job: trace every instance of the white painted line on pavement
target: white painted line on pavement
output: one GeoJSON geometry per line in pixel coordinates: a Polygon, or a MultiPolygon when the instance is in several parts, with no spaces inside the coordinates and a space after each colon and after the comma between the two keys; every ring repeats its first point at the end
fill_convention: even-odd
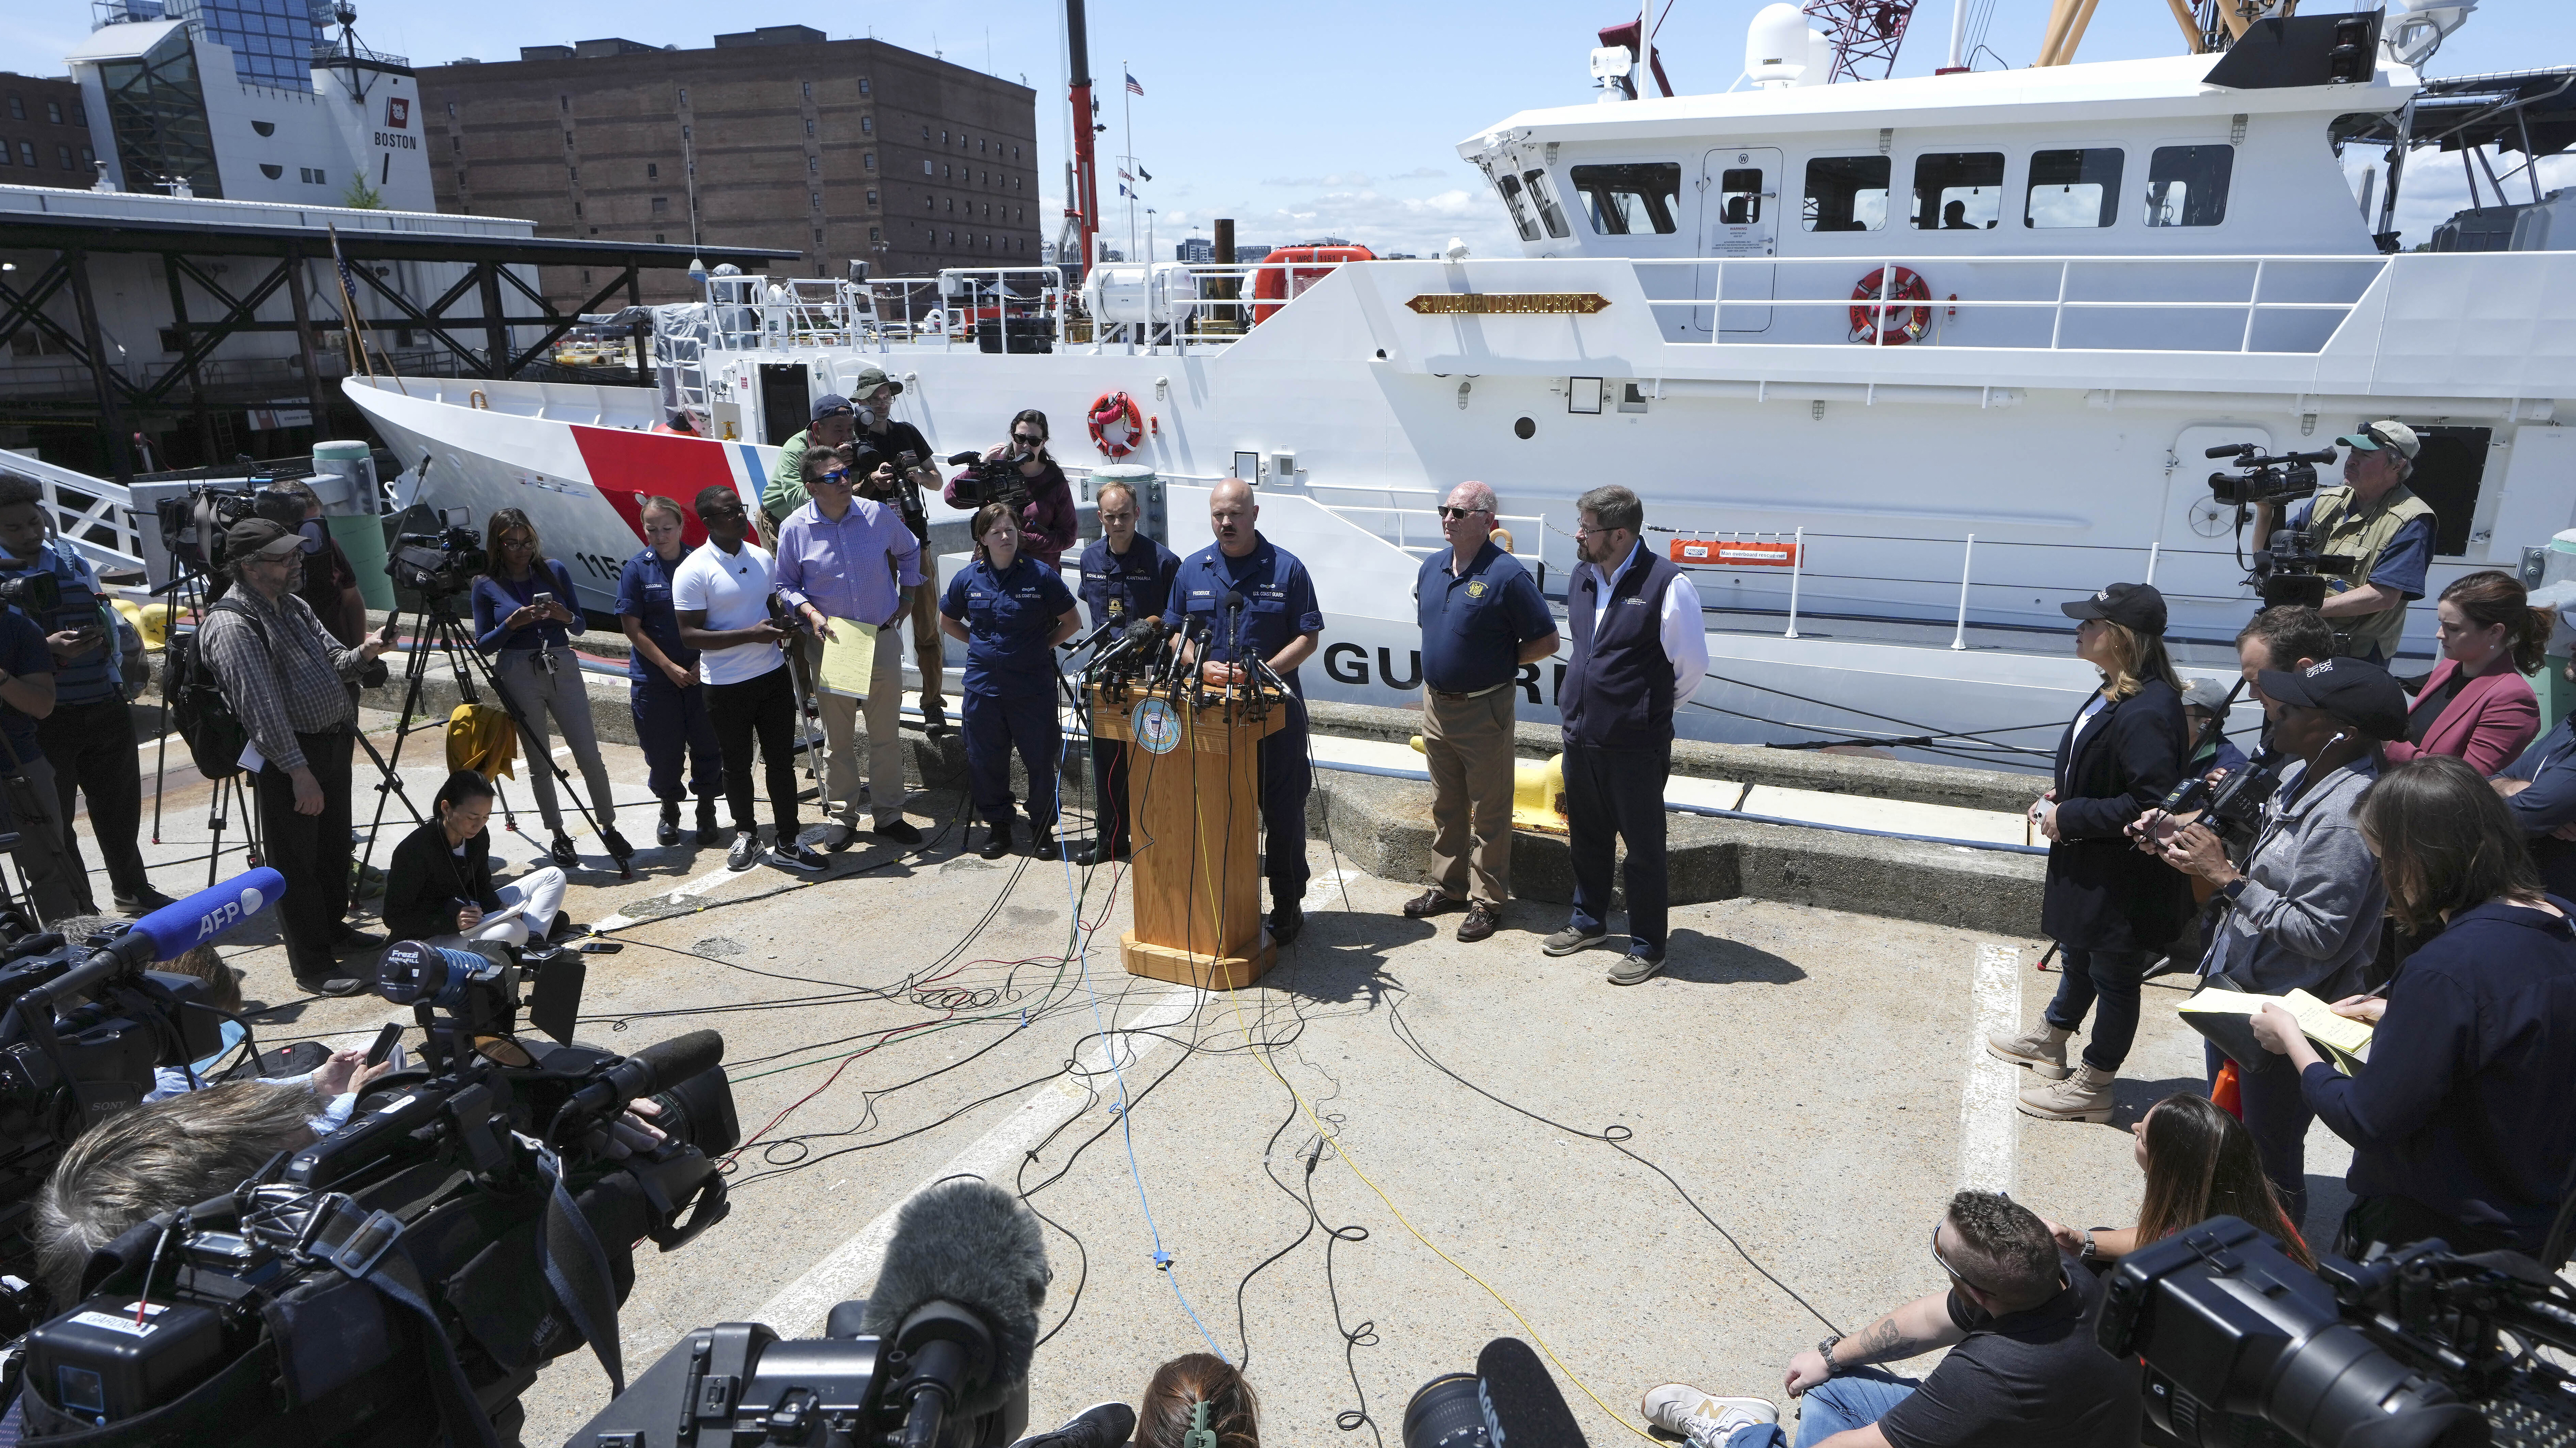
{"type": "MultiPolygon", "coordinates": [[[[819,1336],[832,1306],[865,1293],[875,1282],[901,1205],[938,1182],[963,1175],[972,1175],[1008,1188],[1012,1173],[1028,1150],[1088,1107],[1093,1094],[1080,1077],[1106,1073],[1112,1044],[1122,1047],[1118,1062],[1121,1072],[1139,1068],[1167,1044],[1159,1035],[1125,1036],[1112,1033],[1106,1040],[1095,1040],[1080,1054],[1079,1069],[1036,1091],[1010,1115],[904,1195],[749,1317],[790,1338],[819,1336]]],[[[1196,988],[1178,987],[1152,999],[1141,1013],[1116,1029],[1140,1031],[1176,1024],[1193,1016],[1203,995],[1196,988]]]]}
{"type": "MultiPolygon", "coordinates": [[[[736,872],[724,865],[718,866],[659,896],[651,897],[675,904],[703,895],[724,881],[741,877],[750,872],[736,872]]],[[[590,927],[597,932],[605,932],[638,923],[638,919],[621,911],[608,915],[590,927]]]]}
{"type": "Polygon", "coordinates": [[[2011,1188],[2020,1120],[2018,1093],[2026,1072],[1989,1054],[1984,1045],[1988,1033],[2012,1031],[2020,1016],[2019,950],[2008,946],[1980,942],[1977,946],[1972,988],[1973,1018],[1960,1111],[1960,1158],[1958,1181],[1962,1187],[2001,1192],[2011,1188]]]}

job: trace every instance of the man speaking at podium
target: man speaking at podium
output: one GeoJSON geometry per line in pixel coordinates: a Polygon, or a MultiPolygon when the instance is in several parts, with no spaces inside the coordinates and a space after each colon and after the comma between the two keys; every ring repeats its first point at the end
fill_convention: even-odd
{"type": "MultiPolygon", "coordinates": [[[[1307,719],[1297,667],[1314,652],[1323,623],[1311,581],[1300,560],[1258,535],[1259,510],[1248,483],[1230,478],[1210,492],[1209,515],[1215,543],[1188,558],[1178,568],[1166,621],[1192,631],[1184,656],[1195,662],[1227,663],[1244,670],[1246,661],[1263,660],[1284,686],[1285,723],[1259,743],[1258,763],[1267,875],[1273,904],[1267,921],[1273,941],[1284,946],[1303,929],[1302,901],[1310,874],[1306,859],[1306,800],[1311,788],[1307,719]]],[[[1256,668],[1244,672],[1243,682],[1257,687],[1262,681],[1256,668]]]]}

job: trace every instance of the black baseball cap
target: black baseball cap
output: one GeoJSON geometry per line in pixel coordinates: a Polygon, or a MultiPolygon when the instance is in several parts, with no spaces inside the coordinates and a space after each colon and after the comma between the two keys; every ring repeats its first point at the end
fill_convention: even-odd
{"type": "Polygon", "coordinates": [[[2167,626],[2167,609],[2160,593],[2149,584],[2114,583],[2089,597],[2060,604],[2062,612],[2074,619],[2099,619],[2116,623],[2148,635],[2162,636],[2167,626]]]}
{"type": "Polygon", "coordinates": [[[2405,735],[2408,719],[2407,701],[2403,689],[2383,667],[2359,658],[2341,657],[2320,661],[2298,672],[2262,670],[2257,679],[2264,695],[2285,705],[2318,709],[2380,741],[2393,741],[2405,735]]]}
{"type": "Polygon", "coordinates": [[[238,558],[256,557],[273,560],[285,557],[301,548],[302,540],[300,535],[269,519],[254,517],[241,520],[226,530],[224,537],[227,556],[238,558]]]}
{"type": "Polygon", "coordinates": [[[818,422],[830,416],[851,414],[855,411],[849,400],[840,394],[825,394],[813,400],[810,421],[818,422]]]}

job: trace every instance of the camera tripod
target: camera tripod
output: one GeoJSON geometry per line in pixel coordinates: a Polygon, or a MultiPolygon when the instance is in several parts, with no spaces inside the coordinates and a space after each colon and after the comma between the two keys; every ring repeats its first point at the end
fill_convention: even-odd
{"type": "MultiPolygon", "coordinates": [[[[262,860],[255,798],[244,781],[250,777],[246,770],[211,781],[207,823],[210,841],[207,857],[207,886],[213,885],[220,874],[220,856],[226,851],[223,839],[230,818],[237,812],[243,823],[242,847],[246,853],[246,866],[256,868],[262,860]]],[[[174,616],[184,608],[190,627],[201,632],[207,608],[212,601],[208,575],[174,555],[180,570],[176,578],[157,592],[170,597],[174,616]]],[[[171,691],[178,685],[175,675],[165,665],[160,734],[157,742],[150,842],[156,846],[162,843],[160,835],[167,750],[175,716],[171,691]]]]}
{"type": "MultiPolygon", "coordinates": [[[[424,818],[406,792],[397,768],[407,738],[418,729],[443,728],[443,721],[419,719],[429,665],[435,657],[446,660],[463,703],[479,706],[478,683],[487,688],[508,716],[522,747],[531,739],[527,719],[475,647],[468,626],[456,611],[454,595],[425,596],[421,625],[407,653],[402,701],[390,757],[369,749],[381,772],[377,810],[368,828],[368,842],[360,861],[362,870],[369,863],[388,797],[400,797],[416,822],[424,818]]],[[[601,829],[583,795],[575,788],[570,774],[549,755],[527,748],[529,770],[548,769],[590,829],[601,829]]],[[[495,778],[493,782],[508,832],[522,834],[514,810],[495,778]]],[[[615,857],[622,878],[633,878],[631,858],[615,857]]]]}

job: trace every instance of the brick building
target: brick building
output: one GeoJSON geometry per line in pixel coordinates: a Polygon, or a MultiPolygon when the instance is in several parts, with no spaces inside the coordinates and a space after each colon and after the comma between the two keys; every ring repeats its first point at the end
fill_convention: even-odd
{"type": "Polygon", "coordinates": [[[38,78],[0,71],[0,184],[85,189],[93,185],[95,150],[79,86],[69,78],[38,78]]]}
{"type": "MultiPolygon", "coordinates": [[[[846,276],[851,260],[867,261],[874,277],[929,275],[944,266],[1037,265],[1040,229],[1034,90],[876,40],[829,41],[809,26],[777,26],[716,37],[711,49],[656,49],[616,38],[523,49],[516,63],[460,62],[418,70],[439,209],[534,219],[541,236],[689,243],[693,202],[701,242],[799,250],[797,276],[846,276]]],[[[576,305],[596,289],[574,268],[544,268],[543,289],[557,305],[576,305]]],[[[646,302],[685,300],[692,294],[685,279],[664,275],[645,282],[646,302]]]]}

